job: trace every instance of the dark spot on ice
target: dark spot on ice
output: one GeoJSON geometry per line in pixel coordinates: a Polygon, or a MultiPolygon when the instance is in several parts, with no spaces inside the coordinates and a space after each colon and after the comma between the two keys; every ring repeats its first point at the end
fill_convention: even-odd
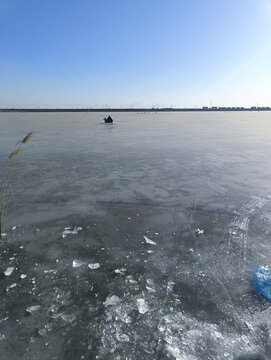
{"type": "Polygon", "coordinates": [[[260,354],[246,354],[248,355],[243,355],[239,356],[237,360],[268,360],[270,359],[265,356],[260,354]]]}

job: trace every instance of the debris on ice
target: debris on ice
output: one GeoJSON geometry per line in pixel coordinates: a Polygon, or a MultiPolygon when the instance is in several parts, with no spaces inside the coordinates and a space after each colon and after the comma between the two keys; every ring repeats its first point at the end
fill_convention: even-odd
{"type": "Polygon", "coordinates": [[[39,305],[33,305],[35,306],[31,306],[26,309],[26,312],[30,313],[31,315],[36,312],[40,310],[41,306],[39,305]]]}
{"type": "Polygon", "coordinates": [[[83,261],[76,259],[74,260],[73,261],[72,266],[75,268],[82,266],[84,263],[83,261]]]}
{"type": "Polygon", "coordinates": [[[199,227],[196,231],[195,230],[196,234],[200,235],[204,234],[204,230],[203,229],[199,229],[199,227]]]}
{"type": "Polygon", "coordinates": [[[72,231],[71,228],[72,227],[69,227],[65,228],[65,229],[62,234],[63,239],[64,238],[69,234],[77,235],[80,230],[81,232],[82,228],[83,227],[76,227],[76,225],[72,231]]]}
{"type": "Polygon", "coordinates": [[[10,276],[14,270],[14,267],[8,267],[4,273],[6,276],[10,276]]]}
{"type": "Polygon", "coordinates": [[[119,303],[120,299],[118,296],[114,295],[110,296],[110,294],[103,303],[105,307],[111,306],[115,305],[119,303]]]}
{"type": "Polygon", "coordinates": [[[97,269],[101,266],[100,265],[99,263],[90,263],[92,264],[88,264],[88,267],[93,270],[97,269]]]}
{"type": "Polygon", "coordinates": [[[148,305],[144,299],[137,299],[137,305],[139,313],[144,314],[149,310],[148,305]]]}
{"type": "Polygon", "coordinates": [[[153,245],[157,245],[157,243],[150,239],[146,236],[143,236],[144,240],[145,238],[146,243],[153,245]]]}

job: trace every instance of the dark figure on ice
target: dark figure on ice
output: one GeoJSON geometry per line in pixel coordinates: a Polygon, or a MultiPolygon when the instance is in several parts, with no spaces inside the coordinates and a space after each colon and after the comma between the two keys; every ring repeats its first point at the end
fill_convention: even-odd
{"type": "Polygon", "coordinates": [[[106,118],[105,116],[104,120],[105,124],[109,124],[107,123],[112,124],[113,124],[113,120],[110,115],[106,118]]]}

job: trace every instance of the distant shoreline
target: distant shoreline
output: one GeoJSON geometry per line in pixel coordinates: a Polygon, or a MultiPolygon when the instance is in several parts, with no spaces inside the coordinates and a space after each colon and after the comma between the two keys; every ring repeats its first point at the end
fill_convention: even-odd
{"type": "Polygon", "coordinates": [[[13,108],[0,109],[0,112],[103,112],[107,113],[114,112],[142,112],[144,113],[149,112],[153,113],[160,112],[227,112],[232,111],[230,112],[259,111],[271,111],[271,107],[253,107],[249,108],[239,107],[229,107],[225,108],[217,107],[207,108],[202,108],[92,108],[94,109],[88,108],[79,108],[75,109],[59,108],[40,108],[36,109],[32,108],[27,108],[23,109],[13,108]]]}

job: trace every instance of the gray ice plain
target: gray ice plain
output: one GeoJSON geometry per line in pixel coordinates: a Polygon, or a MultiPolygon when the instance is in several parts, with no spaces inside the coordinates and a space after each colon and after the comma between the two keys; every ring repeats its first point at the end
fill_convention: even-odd
{"type": "Polygon", "coordinates": [[[15,143],[29,132],[34,130],[34,137],[17,159],[10,186],[9,209],[5,227],[6,236],[0,250],[0,358],[15,360],[148,359],[209,360],[271,359],[271,303],[253,291],[251,284],[251,262],[271,266],[271,112],[217,113],[192,113],[113,113],[114,125],[104,125],[102,120],[106,114],[92,113],[0,113],[0,167],[1,171],[15,143]]]}

